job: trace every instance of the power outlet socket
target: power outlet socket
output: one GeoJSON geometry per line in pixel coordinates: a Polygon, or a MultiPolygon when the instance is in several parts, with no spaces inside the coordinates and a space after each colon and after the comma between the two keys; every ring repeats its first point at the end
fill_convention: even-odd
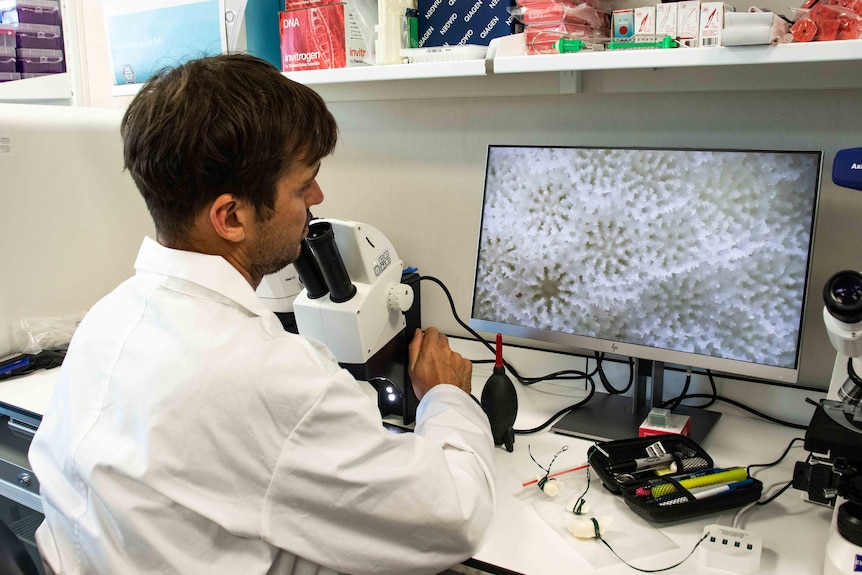
{"type": "Polygon", "coordinates": [[[699,545],[699,560],[703,565],[746,575],[759,571],[763,542],[762,536],[752,532],[713,524],[705,527],[702,534],[707,537],[699,545]]]}

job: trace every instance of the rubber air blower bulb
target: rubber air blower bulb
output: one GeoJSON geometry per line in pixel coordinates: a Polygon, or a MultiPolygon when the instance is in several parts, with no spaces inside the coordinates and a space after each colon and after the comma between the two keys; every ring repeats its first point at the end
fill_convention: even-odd
{"type": "Polygon", "coordinates": [[[515,438],[514,428],[518,407],[518,401],[515,388],[511,380],[506,374],[502,356],[502,335],[498,333],[496,337],[496,359],[492,374],[486,382],[481,395],[481,406],[488,417],[495,445],[504,445],[508,452],[512,452],[515,438]]]}

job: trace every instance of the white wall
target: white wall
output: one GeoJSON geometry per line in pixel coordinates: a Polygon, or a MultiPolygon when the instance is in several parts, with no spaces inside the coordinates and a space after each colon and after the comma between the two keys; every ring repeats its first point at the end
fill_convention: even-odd
{"type": "MultiPolygon", "coordinates": [[[[367,221],[389,235],[404,261],[445,282],[452,291],[460,314],[468,318],[483,187],[485,150],[489,143],[522,144],[670,146],[824,150],[825,154],[820,216],[816,233],[812,288],[804,340],[802,384],[823,388],[827,385],[834,357],[820,319],[822,285],[833,272],[846,268],[862,269],[862,219],[862,193],[831,184],[831,162],[837,149],[862,146],[862,121],[858,113],[860,90],[811,91],[773,93],[755,92],[644,95],[630,94],[439,99],[379,102],[340,102],[330,105],[340,124],[342,141],[334,156],[324,162],[319,180],[327,197],[317,214],[367,221]]],[[[463,333],[452,319],[442,293],[433,285],[423,283],[425,318],[452,333],[463,333]]]]}
{"type": "Polygon", "coordinates": [[[0,357],[12,351],[11,321],[26,317],[61,317],[85,311],[114,286],[133,274],[134,257],[144,235],[155,233],[143,201],[129,175],[123,169],[121,140],[119,133],[120,111],[111,110],[14,104],[0,104],[0,137],[9,138],[9,153],[0,153],[0,245],[3,249],[0,259],[0,357]]]}

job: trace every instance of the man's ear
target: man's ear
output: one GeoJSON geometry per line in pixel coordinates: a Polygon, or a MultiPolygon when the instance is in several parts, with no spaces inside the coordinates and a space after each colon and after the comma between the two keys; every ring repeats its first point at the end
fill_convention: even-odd
{"type": "Polygon", "coordinates": [[[209,216],[210,222],[216,234],[228,241],[235,242],[242,242],[246,237],[248,224],[254,216],[254,212],[251,206],[243,200],[237,198],[231,194],[223,194],[214,200],[209,209],[209,216]]]}

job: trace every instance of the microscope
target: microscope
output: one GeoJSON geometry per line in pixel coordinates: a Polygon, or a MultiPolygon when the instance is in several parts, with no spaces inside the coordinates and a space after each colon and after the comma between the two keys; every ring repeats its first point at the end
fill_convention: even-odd
{"type": "MultiPolygon", "coordinates": [[[[805,448],[813,454],[811,462],[798,462],[794,471],[793,487],[807,492],[809,501],[834,506],[824,565],[824,575],[837,575],[862,571],[862,374],[862,274],[858,271],[842,271],[833,275],[826,283],[823,290],[824,305],[823,316],[829,339],[837,354],[827,397],[818,404],[805,434],[805,448]]],[[[862,190],[862,148],[855,148],[837,153],[833,169],[833,179],[837,184],[862,190]]]]}
{"type": "Polygon", "coordinates": [[[409,377],[407,347],[415,329],[421,326],[419,299],[419,276],[415,273],[403,274],[403,265],[390,241],[377,229],[367,224],[334,219],[315,219],[310,223],[308,236],[302,241],[299,259],[278,273],[266,277],[258,289],[258,295],[277,315],[286,329],[321,341],[332,351],[341,366],[357,379],[369,382],[377,390],[378,406],[382,416],[401,416],[405,425],[414,422],[418,402],[409,377]]]}
{"type": "MultiPolygon", "coordinates": [[[[382,416],[400,416],[405,426],[415,422],[418,403],[408,371],[408,346],[416,329],[421,328],[420,277],[416,272],[402,273],[403,264],[389,240],[378,230],[368,224],[334,219],[315,219],[310,223],[308,236],[301,242],[301,252],[297,261],[278,272],[264,277],[256,294],[277,316],[286,330],[319,340],[331,350],[341,366],[357,379],[369,382],[377,391],[378,407],[382,416]]],[[[497,446],[504,444],[512,452],[514,439],[512,428],[517,412],[517,398],[514,387],[503,371],[500,336],[498,336],[496,369],[483,390],[481,405],[489,419],[497,446]]],[[[406,430],[398,426],[387,426],[394,431],[406,430]]]]}

